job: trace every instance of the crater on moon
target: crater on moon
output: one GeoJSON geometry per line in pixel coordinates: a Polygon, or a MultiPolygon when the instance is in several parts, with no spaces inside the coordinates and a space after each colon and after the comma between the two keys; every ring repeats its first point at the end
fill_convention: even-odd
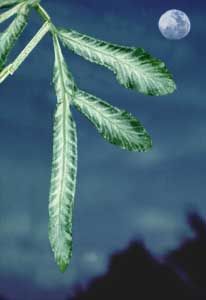
{"type": "Polygon", "coordinates": [[[163,36],[168,39],[173,40],[177,40],[181,39],[185,37],[189,34],[191,28],[191,24],[189,18],[183,11],[174,9],[172,9],[167,11],[160,17],[159,22],[159,29],[163,36]]]}

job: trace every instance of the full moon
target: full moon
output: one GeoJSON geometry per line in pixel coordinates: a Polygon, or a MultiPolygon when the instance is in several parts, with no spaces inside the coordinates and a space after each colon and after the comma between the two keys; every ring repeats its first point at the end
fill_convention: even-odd
{"type": "Polygon", "coordinates": [[[173,9],[167,11],[160,17],[159,22],[159,29],[163,36],[168,39],[173,40],[177,40],[181,39],[185,37],[189,34],[191,28],[191,24],[189,18],[184,12],[180,10],[173,9]]]}

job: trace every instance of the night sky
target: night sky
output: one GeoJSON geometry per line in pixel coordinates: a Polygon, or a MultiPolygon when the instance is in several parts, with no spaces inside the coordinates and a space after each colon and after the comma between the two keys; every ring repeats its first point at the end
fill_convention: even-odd
{"type": "MultiPolygon", "coordinates": [[[[78,144],[79,152],[77,190],[74,213],[73,236],[73,259],[65,275],[60,273],[53,259],[48,240],[47,228],[48,216],[48,200],[52,147],[52,116],[56,100],[52,85],[53,51],[51,37],[47,36],[29,57],[17,72],[0,86],[1,107],[0,112],[0,276],[0,293],[10,300],[48,300],[64,300],[70,288],[79,282],[86,282],[89,278],[106,270],[109,257],[113,252],[124,247],[133,239],[141,239],[154,255],[160,256],[177,246],[184,237],[191,234],[186,223],[186,215],[191,210],[196,211],[204,217],[206,210],[206,138],[205,134],[206,116],[205,85],[206,47],[205,6],[203,1],[103,0],[68,0],[62,1],[42,0],[56,25],[71,28],[94,37],[123,45],[140,47],[164,61],[173,75],[177,85],[177,91],[171,95],[157,97],[145,96],[120,86],[111,72],[88,62],[65,49],[63,51],[68,64],[78,86],[117,106],[133,113],[141,122],[153,138],[153,149],[146,153],[133,153],[122,150],[104,141],[90,123],[74,110],[74,115],[78,128],[78,144]],[[182,9],[190,17],[192,27],[190,34],[182,40],[172,41],[166,39],[159,33],[158,20],[162,13],[171,8],[182,9]]],[[[33,12],[28,26],[9,59],[12,60],[41,26],[41,19],[33,12]]],[[[2,24],[1,31],[6,27],[2,24]]]]}

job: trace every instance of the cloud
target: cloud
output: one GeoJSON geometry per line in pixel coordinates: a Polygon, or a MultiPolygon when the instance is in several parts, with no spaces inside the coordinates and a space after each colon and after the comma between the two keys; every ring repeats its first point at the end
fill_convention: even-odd
{"type": "Polygon", "coordinates": [[[102,254],[101,252],[101,254],[93,250],[89,250],[91,251],[84,252],[82,256],[82,261],[84,265],[86,272],[96,273],[98,272],[102,272],[105,268],[105,259],[102,254]]]}

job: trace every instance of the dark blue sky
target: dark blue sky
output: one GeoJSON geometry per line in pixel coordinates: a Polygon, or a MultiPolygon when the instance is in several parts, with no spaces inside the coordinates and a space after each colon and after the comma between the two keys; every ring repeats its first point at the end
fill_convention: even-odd
{"type": "MultiPolygon", "coordinates": [[[[53,58],[52,45],[50,36],[46,37],[13,77],[10,78],[0,86],[1,109],[0,114],[0,135],[1,139],[0,160],[0,290],[8,299],[19,300],[23,297],[30,300],[65,299],[63,294],[43,294],[42,290],[50,291],[62,289],[68,291],[68,287],[77,282],[106,269],[109,256],[112,252],[126,246],[129,241],[134,238],[142,239],[150,250],[157,255],[165,254],[169,250],[178,245],[182,237],[190,234],[185,223],[185,214],[192,208],[204,216],[206,209],[206,145],[205,130],[206,126],[205,75],[206,58],[205,29],[205,6],[203,1],[138,1],[132,0],[122,1],[116,0],[94,1],[58,1],[46,0],[42,1],[57,25],[68,27],[111,42],[132,46],[142,47],[153,55],[164,60],[174,76],[178,88],[176,92],[170,96],[156,97],[145,96],[125,89],[117,84],[113,74],[76,56],[65,49],[64,53],[78,86],[121,108],[128,110],[139,118],[153,138],[153,150],[147,153],[132,153],[121,150],[104,141],[86,119],[74,112],[78,127],[79,152],[77,192],[74,214],[74,241],[73,258],[69,269],[64,275],[60,274],[53,260],[47,237],[47,213],[52,141],[52,114],[56,99],[51,85],[53,58]],[[158,29],[158,19],[163,12],[172,8],[181,9],[187,13],[191,20],[192,28],[189,36],[179,41],[170,41],[163,38],[158,29]]],[[[39,18],[33,13],[29,25],[11,57],[15,57],[40,26],[39,18]]]]}

